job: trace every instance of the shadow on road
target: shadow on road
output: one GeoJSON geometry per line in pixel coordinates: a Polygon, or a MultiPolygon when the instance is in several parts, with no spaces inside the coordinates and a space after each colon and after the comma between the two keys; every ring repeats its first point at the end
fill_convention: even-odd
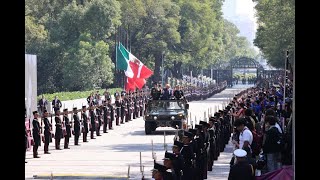
{"type": "Polygon", "coordinates": [[[139,136],[143,135],[148,136],[157,135],[161,135],[163,136],[165,131],[166,135],[175,135],[176,131],[175,129],[164,129],[166,130],[160,129],[155,129],[157,130],[151,133],[153,134],[147,135],[146,135],[144,130],[140,130],[131,132],[130,135],[135,136],[139,136]]]}
{"type": "MultiPolygon", "coordinates": [[[[110,149],[121,152],[140,152],[151,151],[152,149],[152,147],[151,142],[141,142],[141,144],[119,144],[115,146],[112,146],[110,149]],[[149,143],[151,145],[146,145],[149,143]]],[[[165,151],[164,148],[164,144],[162,143],[153,143],[153,147],[154,151],[165,151]]],[[[167,144],[167,146],[168,148],[172,146],[171,144],[167,144]]],[[[109,145],[108,147],[110,147],[109,145]]]]}

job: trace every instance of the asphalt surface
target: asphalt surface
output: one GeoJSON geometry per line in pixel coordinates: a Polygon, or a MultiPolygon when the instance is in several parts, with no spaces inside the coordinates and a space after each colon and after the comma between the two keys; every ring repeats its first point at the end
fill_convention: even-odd
{"type": "MultiPolygon", "coordinates": [[[[153,168],[152,149],[152,143],[157,162],[161,162],[164,156],[165,150],[171,151],[175,130],[171,128],[158,128],[152,135],[145,135],[143,118],[141,117],[120,126],[113,125],[114,130],[108,130],[108,133],[101,132],[102,136],[95,136],[97,139],[90,139],[90,133],[88,137],[89,142],[84,143],[81,136],[79,140],[81,146],[74,146],[74,137],[72,136],[70,140],[70,149],[55,150],[54,145],[54,140],[49,146],[49,152],[52,154],[44,154],[43,149],[43,142],[38,150],[40,158],[33,158],[32,154],[32,150],[27,152],[25,168],[25,179],[50,179],[51,175],[56,179],[128,179],[128,173],[130,179],[141,179],[142,175],[141,170],[142,169],[146,178],[151,178],[151,169],[153,168]],[[140,169],[140,152],[141,154],[141,163],[143,167],[140,169]],[[166,146],[163,144],[165,140],[166,146]],[[166,135],[164,139],[164,132],[166,135]]],[[[189,119],[192,124],[196,123],[207,118],[208,114],[213,113],[222,108],[222,105],[226,106],[227,104],[236,93],[251,86],[252,85],[237,85],[232,88],[228,88],[222,92],[211,97],[206,100],[190,102],[189,119]]],[[[229,171],[229,164],[232,154],[233,148],[230,142],[226,147],[224,152],[220,154],[219,160],[214,162],[213,172],[208,172],[208,179],[223,180],[227,179],[229,171]]],[[[61,140],[61,146],[63,149],[63,140],[61,140]]]]}

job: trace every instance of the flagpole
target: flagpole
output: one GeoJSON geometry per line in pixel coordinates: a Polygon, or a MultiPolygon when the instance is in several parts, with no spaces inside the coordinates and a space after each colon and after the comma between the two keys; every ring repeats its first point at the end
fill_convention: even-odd
{"type": "MultiPolygon", "coordinates": [[[[123,71],[119,70],[117,72],[117,83],[118,83],[117,87],[122,87],[121,80],[121,76],[122,72],[123,71]]],[[[122,35],[121,30],[121,26],[118,26],[118,49],[120,47],[121,41],[122,37],[121,39],[121,33],[122,35]]]]}
{"type": "Polygon", "coordinates": [[[117,35],[118,31],[116,29],[115,34],[115,55],[116,53],[115,58],[115,63],[114,78],[115,83],[114,81],[115,86],[117,83],[117,47],[118,49],[117,44],[117,35]]]}
{"type": "MultiPolygon", "coordinates": [[[[128,37],[129,35],[128,36],[129,29],[129,25],[127,25],[126,39],[127,50],[128,49],[129,49],[128,37]]],[[[129,52],[130,52],[130,51],[129,50],[129,52]]]]}

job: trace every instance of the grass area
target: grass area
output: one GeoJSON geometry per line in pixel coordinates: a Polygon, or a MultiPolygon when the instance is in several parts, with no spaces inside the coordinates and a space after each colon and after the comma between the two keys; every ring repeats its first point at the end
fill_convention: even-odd
{"type": "MultiPolygon", "coordinates": [[[[64,101],[78,99],[86,98],[93,92],[99,91],[99,94],[102,95],[105,91],[105,89],[98,89],[96,90],[87,91],[83,91],[65,92],[59,92],[51,94],[43,94],[45,98],[49,102],[50,102],[55,98],[53,97],[58,96],[58,100],[59,99],[62,101],[64,101]]],[[[111,88],[113,89],[108,89],[108,90],[112,96],[116,91],[122,92],[120,91],[123,89],[119,88],[111,88]]],[[[39,95],[37,98],[37,100],[40,100],[42,95],[39,95]]]]}

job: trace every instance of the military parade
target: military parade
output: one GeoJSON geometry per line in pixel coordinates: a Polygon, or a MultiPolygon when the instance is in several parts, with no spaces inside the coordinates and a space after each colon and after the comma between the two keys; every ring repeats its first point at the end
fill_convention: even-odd
{"type": "Polygon", "coordinates": [[[292,164],[292,113],[292,91],[291,86],[286,87],[288,96],[285,100],[285,107],[281,99],[283,97],[282,90],[273,86],[265,92],[263,88],[254,87],[243,91],[236,95],[231,102],[221,110],[210,115],[207,121],[200,120],[195,126],[182,131],[181,136],[175,139],[171,153],[166,151],[163,163],[154,162],[153,177],[157,180],[165,179],[184,180],[200,180],[207,179],[207,172],[214,170],[214,161],[218,160],[221,152],[223,152],[231,137],[235,147],[234,156],[230,161],[230,170],[228,179],[244,179],[249,180],[266,173],[279,169],[283,166],[292,164]],[[273,118],[273,126],[277,125],[275,133],[282,137],[283,146],[277,144],[278,139],[274,136],[269,136],[267,129],[270,125],[265,125],[273,118]],[[249,131],[249,140],[243,142],[239,134],[244,132],[245,128],[249,131]],[[268,139],[263,143],[262,145],[262,139],[268,139]],[[253,103],[258,101],[258,105],[253,103]],[[241,124],[244,128],[240,129],[241,124]],[[282,109],[284,106],[286,110],[282,109]],[[270,158],[274,156],[277,158],[270,158]]]}
{"type": "Polygon", "coordinates": [[[152,1],[146,0],[77,0],[57,1],[25,0],[25,164],[25,179],[102,179],[135,180],[273,180],[293,179],[295,175],[295,94],[295,3],[291,0],[284,1],[230,0],[217,1],[175,0],[152,1]]]}
{"type": "MultiPolygon", "coordinates": [[[[52,102],[53,108],[52,113],[49,113],[46,105],[46,101],[43,96],[38,103],[38,107],[39,111],[33,111],[32,127],[26,127],[26,134],[28,134],[27,142],[27,147],[33,146],[33,154],[34,158],[40,158],[37,153],[37,149],[43,141],[45,154],[50,154],[48,147],[54,138],[56,150],[61,150],[60,145],[60,140],[64,138],[64,149],[70,149],[68,145],[72,134],[74,137],[74,145],[79,145],[79,136],[83,135],[83,142],[89,142],[87,139],[87,135],[90,130],[90,139],[95,139],[95,136],[101,136],[100,132],[107,133],[108,130],[113,130],[114,120],[116,126],[120,126],[120,125],[138,118],[144,116],[144,112],[147,107],[148,102],[156,99],[157,98],[164,98],[165,94],[163,94],[161,89],[157,87],[156,89],[148,89],[133,91],[127,91],[117,92],[114,94],[115,100],[114,104],[111,103],[111,96],[106,89],[105,96],[105,100],[101,100],[100,94],[96,93],[97,94],[92,93],[87,99],[88,105],[84,105],[79,110],[75,107],[71,110],[63,109],[63,114],[59,113],[62,106],[61,101],[56,97],[52,102]],[[71,115],[71,120],[69,119],[69,115],[71,115]],[[53,123],[56,128],[53,128],[53,123]]],[[[183,95],[183,91],[178,88],[171,95],[177,99],[184,98],[190,101],[189,97],[195,100],[200,100],[204,97],[209,97],[227,87],[222,83],[213,89],[198,96],[190,94],[183,95]]],[[[27,122],[31,123],[30,118],[27,122]]],[[[157,85],[159,83],[153,83],[157,85]]]]}
{"type": "MultiPolygon", "coordinates": [[[[287,85],[287,98],[283,103],[283,93],[280,84],[278,80],[271,80],[279,84],[273,85],[268,89],[261,87],[266,80],[258,81],[258,85],[242,91],[234,96],[232,100],[223,108],[212,114],[208,114],[208,119],[199,120],[194,125],[190,124],[186,127],[182,127],[178,128],[174,140],[171,152],[166,150],[163,163],[157,162],[154,157],[154,167],[152,170],[152,175],[154,179],[173,179],[177,180],[200,179],[207,179],[207,172],[214,171],[214,165],[230,140],[235,146],[235,150],[242,146],[244,151],[238,157],[234,151],[234,156],[230,161],[230,167],[236,165],[236,159],[243,157],[247,158],[252,167],[252,174],[247,177],[255,177],[257,173],[261,174],[280,168],[279,164],[291,164],[292,162],[290,153],[292,146],[290,139],[292,131],[291,114],[292,98],[292,87],[287,85]],[[276,166],[267,164],[266,155],[262,156],[265,146],[261,143],[266,132],[265,125],[269,117],[270,111],[273,111],[273,116],[277,119],[274,123],[278,124],[281,133],[285,138],[286,148],[281,149],[277,152],[281,160],[276,163],[276,166]],[[251,139],[246,146],[249,148],[244,148],[245,144],[239,145],[239,133],[244,130],[238,128],[242,123],[250,132],[251,139]]],[[[124,91],[114,93],[115,103],[111,104],[111,96],[106,89],[105,96],[107,100],[101,100],[101,96],[98,92],[88,97],[88,105],[84,105],[79,110],[75,107],[70,111],[66,108],[60,114],[60,109],[53,106],[52,113],[49,113],[45,106],[41,106],[42,99],[39,102],[38,111],[33,112],[32,128],[26,126],[26,149],[33,145],[33,158],[41,158],[38,154],[38,147],[44,144],[44,154],[50,154],[49,143],[55,141],[55,150],[62,150],[60,140],[64,138],[63,149],[70,149],[68,140],[74,136],[74,145],[79,146],[82,142],[79,142],[79,136],[83,135],[83,143],[90,142],[87,137],[90,130],[90,139],[95,139],[111,130],[115,130],[113,124],[116,126],[134,121],[140,117],[144,116],[149,103],[153,101],[171,99],[171,100],[182,99],[189,102],[203,100],[216,94],[222,91],[226,88],[226,81],[206,89],[200,89],[203,94],[195,95],[189,94],[181,90],[180,85],[176,85],[174,91],[170,87],[170,83],[160,90],[159,83],[155,83],[153,88],[134,91],[124,91]]],[[[230,172],[229,177],[235,176],[235,170],[230,172]]]]}

